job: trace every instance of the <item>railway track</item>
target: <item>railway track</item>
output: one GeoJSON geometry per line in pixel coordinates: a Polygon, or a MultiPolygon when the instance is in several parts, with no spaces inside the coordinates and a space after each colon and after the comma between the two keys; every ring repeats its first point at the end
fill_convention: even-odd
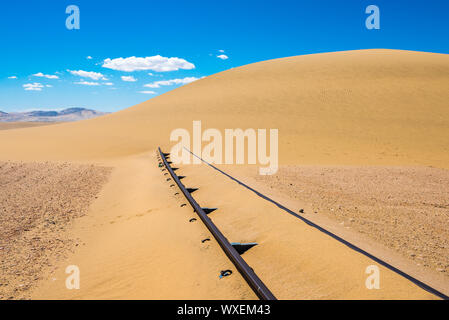
{"type": "Polygon", "coordinates": [[[159,156],[158,154],[159,166],[163,165],[168,172],[170,173],[171,177],[183,194],[201,220],[212,234],[224,252],[231,261],[254,292],[261,300],[276,300],[276,298],[273,294],[241,256],[234,246],[230,243],[208,216],[206,212],[209,208],[202,208],[191,195],[191,192],[196,189],[192,189],[186,188],[181,181],[180,177],[176,175],[167,158],[169,154],[163,153],[161,149],[158,148],[159,156]]]}
{"type": "MultiPolygon", "coordinates": [[[[223,235],[207,215],[210,211],[210,208],[201,208],[199,204],[194,199],[190,193],[197,189],[186,188],[180,181],[182,176],[178,177],[174,172],[170,165],[171,162],[167,161],[167,156],[170,154],[163,153],[159,147],[159,159],[168,171],[194,210],[198,215],[206,226],[211,232],[223,250],[236,267],[246,281],[259,298],[263,300],[276,300],[275,297],[254,272],[254,271],[242,258],[234,247],[223,235]]],[[[410,281],[425,290],[444,300],[449,300],[448,296],[434,288],[426,284],[421,281],[362,249],[310,221],[303,217],[298,215],[287,208],[265,196],[231,176],[222,171],[211,164],[199,158],[203,162],[248,189],[252,191],[264,199],[271,202],[283,210],[291,214],[300,219],[309,225],[328,235],[352,249],[364,255],[410,281]]],[[[194,156],[197,156],[190,151],[186,149],[194,156]]]]}

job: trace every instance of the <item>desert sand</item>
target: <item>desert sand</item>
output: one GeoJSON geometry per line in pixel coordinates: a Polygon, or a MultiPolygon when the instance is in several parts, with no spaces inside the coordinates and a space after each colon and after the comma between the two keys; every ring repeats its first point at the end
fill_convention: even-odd
{"type": "Polygon", "coordinates": [[[22,163],[0,162],[0,299],[26,299],[37,282],[53,271],[52,267],[56,265],[58,260],[66,259],[66,253],[72,251],[83,243],[75,236],[69,236],[70,226],[76,218],[83,216],[106,180],[110,170],[106,168],[82,165],[73,165],[66,163],[22,163]]]}
{"type": "MultiPolygon", "coordinates": [[[[426,167],[359,167],[339,166],[335,167],[295,166],[285,166],[277,175],[269,176],[252,175],[261,185],[274,189],[280,194],[308,205],[307,213],[313,215],[322,213],[336,221],[343,227],[352,228],[363,234],[367,235],[375,241],[391,248],[414,261],[416,265],[427,267],[449,277],[449,230],[448,226],[449,212],[449,193],[444,186],[449,186],[449,170],[426,167]]],[[[253,181],[252,185],[259,185],[253,181]]]]}
{"type": "Polygon", "coordinates": [[[57,123],[41,122],[0,122],[0,130],[5,130],[16,129],[32,127],[44,126],[49,125],[55,124],[57,123]]]}
{"type": "MultiPolygon", "coordinates": [[[[168,184],[157,167],[155,148],[170,149],[169,133],[176,128],[191,129],[193,120],[201,120],[205,128],[279,128],[279,160],[281,165],[297,166],[312,165],[321,170],[330,166],[405,168],[437,167],[446,177],[449,166],[449,111],[447,107],[449,79],[449,55],[387,50],[362,50],[301,56],[262,62],[229,70],[200,80],[125,110],[95,119],[52,126],[0,131],[0,159],[6,161],[62,161],[113,168],[110,178],[84,216],[77,218],[71,227],[71,234],[85,244],[54,266],[55,273],[37,282],[31,298],[158,298],[251,299],[256,298],[238,273],[223,279],[218,278],[219,270],[234,268],[213,240],[204,244],[200,241],[211,234],[199,223],[188,223],[194,213],[187,207],[180,207],[183,201],[168,184]],[[81,271],[81,290],[65,289],[65,266],[77,264],[81,271]]],[[[180,167],[180,173],[187,176],[185,183],[200,188],[194,195],[202,205],[220,208],[211,217],[231,241],[258,242],[257,246],[243,256],[279,299],[431,299],[435,297],[391,271],[381,267],[381,289],[368,291],[365,286],[365,269],[374,262],[286,213],[202,164],[180,167]]],[[[417,267],[414,258],[404,257],[384,244],[394,236],[377,237],[377,233],[369,235],[363,241],[357,236],[363,228],[353,227],[355,235],[348,236],[404,267],[418,277],[424,277],[447,294],[449,290],[445,277],[417,267]]],[[[227,168],[266,191],[269,196],[282,197],[293,209],[312,204],[314,199],[293,199],[303,186],[292,187],[254,178],[255,168],[227,168]]],[[[389,203],[377,203],[375,217],[386,217],[379,220],[381,230],[386,233],[392,230],[389,220],[395,213],[394,209],[383,210],[389,203]]],[[[321,221],[328,226],[347,218],[361,221],[370,217],[370,210],[361,215],[347,207],[347,214],[321,221]]],[[[327,209],[335,191],[328,182],[320,190],[325,196],[318,205],[327,209]]],[[[438,210],[438,226],[447,222],[447,208],[438,210]]],[[[444,205],[446,182],[445,177],[437,187],[444,205]]],[[[354,192],[360,194],[356,200],[364,202],[365,191],[362,183],[354,192]]],[[[287,183],[290,172],[280,170],[277,177],[287,183]]],[[[425,234],[435,231],[430,221],[423,225],[425,234]]],[[[420,224],[424,219],[410,216],[410,224],[420,224]]],[[[400,201],[407,189],[399,189],[396,195],[400,201]]],[[[431,191],[423,201],[435,202],[431,191]]],[[[447,242],[446,232],[436,234],[447,242]]],[[[427,260],[433,267],[441,261],[427,260]]],[[[418,244],[425,248],[426,240],[418,244]]],[[[320,215],[327,216],[326,209],[320,215]]]]}

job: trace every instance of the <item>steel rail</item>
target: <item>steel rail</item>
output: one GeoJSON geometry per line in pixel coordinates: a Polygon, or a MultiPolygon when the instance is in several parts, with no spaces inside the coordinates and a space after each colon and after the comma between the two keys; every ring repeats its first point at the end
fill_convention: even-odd
{"type": "Polygon", "coordinates": [[[245,261],[216,226],[192,196],[191,194],[182,183],[171,167],[167,160],[165,155],[159,146],[158,150],[164,165],[169,172],[172,178],[176,183],[194,210],[217,241],[222,249],[231,261],[257,296],[262,300],[276,300],[276,297],[272,293],[255,273],[254,271],[245,261]]]}
{"type": "Polygon", "coordinates": [[[352,249],[362,254],[385,267],[410,281],[424,290],[444,300],[449,300],[449,296],[428,285],[407,273],[397,268],[392,265],[344,239],[322,227],[314,223],[310,220],[296,213],[265,195],[225,172],[198,156],[188,149],[184,147],[184,149],[210,167],[254,193],[263,199],[272,203],[282,210],[301,220],[310,226],[320,231],[352,249]]]}

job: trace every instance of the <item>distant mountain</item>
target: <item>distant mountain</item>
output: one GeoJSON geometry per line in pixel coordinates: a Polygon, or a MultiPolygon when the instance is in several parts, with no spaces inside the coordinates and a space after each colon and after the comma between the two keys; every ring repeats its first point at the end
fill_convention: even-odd
{"type": "Polygon", "coordinates": [[[27,115],[33,117],[53,117],[58,116],[59,113],[56,111],[31,111],[33,112],[28,112],[27,115]]]}
{"type": "Polygon", "coordinates": [[[63,110],[58,113],[61,115],[72,114],[77,112],[88,111],[93,111],[93,110],[81,108],[70,108],[63,110]]]}
{"type": "Polygon", "coordinates": [[[0,122],[63,122],[76,121],[93,118],[103,115],[108,113],[100,112],[95,110],[83,108],[69,108],[59,111],[43,111],[39,110],[26,112],[18,112],[8,113],[0,111],[0,122]]]}

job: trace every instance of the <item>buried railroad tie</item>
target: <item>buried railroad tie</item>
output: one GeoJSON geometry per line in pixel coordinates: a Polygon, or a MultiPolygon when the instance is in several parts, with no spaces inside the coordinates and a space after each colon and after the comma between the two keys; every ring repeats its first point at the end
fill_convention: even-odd
{"type": "Polygon", "coordinates": [[[231,245],[235,248],[237,252],[241,255],[244,253],[248,250],[257,245],[257,243],[231,243],[231,245]]]}
{"type": "Polygon", "coordinates": [[[214,211],[218,209],[216,208],[211,208],[203,207],[202,210],[207,214],[209,214],[214,211]]]}

